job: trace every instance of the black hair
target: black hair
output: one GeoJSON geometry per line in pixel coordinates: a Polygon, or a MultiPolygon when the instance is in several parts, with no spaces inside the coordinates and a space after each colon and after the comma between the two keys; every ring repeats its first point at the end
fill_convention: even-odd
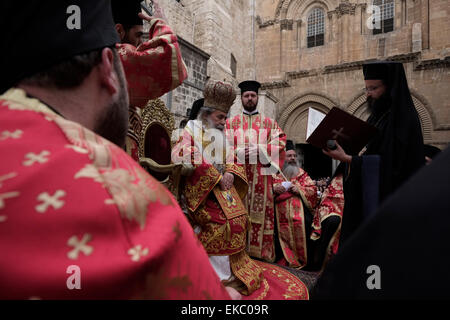
{"type": "MultiPolygon", "coordinates": [[[[59,89],[68,89],[75,88],[81,85],[82,83],[91,72],[93,68],[101,62],[102,58],[102,52],[104,48],[101,49],[78,55],[59,63],[43,71],[37,73],[32,76],[26,78],[21,81],[22,84],[44,87],[49,87],[59,89]]],[[[115,67],[117,67],[119,58],[115,48],[111,48],[114,53],[114,61],[115,67]]]]}

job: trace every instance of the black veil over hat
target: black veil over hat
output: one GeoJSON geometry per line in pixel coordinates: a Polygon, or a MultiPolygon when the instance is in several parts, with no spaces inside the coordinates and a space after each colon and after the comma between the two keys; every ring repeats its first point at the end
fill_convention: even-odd
{"type": "Polygon", "coordinates": [[[342,166],[347,173],[350,169],[350,174],[344,182],[344,191],[345,203],[340,238],[340,246],[346,243],[363,222],[370,206],[376,206],[388,197],[406,181],[420,168],[425,165],[425,159],[421,124],[410,93],[404,69],[402,63],[382,61],[363,65],[364,79],[369,80],[382,80],[386,87],[386,92],[369,106],[371,114],[367,122],[375,126],[378,130],[377,134],[369,143],[363,157],[353,156],[349,166],[342,166]],[[380,159],[375,166],[369,164],[374,163],[375,159],[380,159]]]}
{"type": "Polygon", "coordinates": [[[198,114],[201,108],[203,107],[204,103],[204,98],[202,98],[197,100],[193,103],[191,111],[190,110],[189,120],[193,120],[197,119],[198,114]]]}
{"type": "Polygon", "coordinates": [[[143,20],[137,15],[142,11],[140,4],[142,0],[111,0],[112,6],[113,17],[116,24],[121,24],[125,26],[143,25],[143,20]]]}
{"type": "Polygon", "coordinates": [[[259,82],[251,80],[247,81],[244,81],[242,82],[238,85],[241,90],[241,94],[245,93],[243,92],[252,91],[258,93],[259,89],[261,86],[261,84],[259,82]]]}
{"type": "MultiPolygon", "coordinates": [[[[367,146],[367,154],[382,154],[384,159],[385,166],[383,166],[382,179],[381,184],[388,186],[386,190],[382,190],[382,193],[388,194],[404,181],[413,172],[420,168],[424,163],[424,155],[423,138],[420,120],[412,99],[403,65],[397,62],[380,61],[362,65],[365,80],[382,80],[387,88],[387,94],[389,106],[389,110],[385,126],[382,130],[382,134],[376,138],[367,146]]],[[[374,111],[367,121],[374,125],[381,120],[376,117],[374,111]]]]}
{"type": "Polygon", "coordinates": [[[4,31],[2,41],[5,47],[1,50],[0,63],[1,76],[0,81],[0,94],[14,86],[23,79],[33,75],[74,56],[114,45],[120,41],[116,32],[112,16],[110,0],[69,0],[47,1],[31,0],[24,2],[13,0],[1,0],[0,5],[0,28],[4,31]],[[79,7],[80,23],[80,29],[73,28],[71,24],[73,18],[77,13],[79,7]]]}

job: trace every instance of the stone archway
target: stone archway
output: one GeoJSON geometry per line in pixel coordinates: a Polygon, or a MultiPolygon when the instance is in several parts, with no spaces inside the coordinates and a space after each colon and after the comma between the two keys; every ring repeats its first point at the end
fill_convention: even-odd
{"type": "Polygon", "coordinates": [[[295,19],[300,13],[304,12],[305,8],[309,7],[309,6],[318,4],[324,7],[328,11],[335,7],[337,5],[331,0],[308,0],[310,1],[302,0],[279,0],[274,17],[281,20],[288,19],[295,19]]]}
{"type": "Polygon", "coordinates": [[[313,179],[331,176],[335,165],[331,158],[324,155],[320,149],[306,143],[306,138],[308,115],[309,108],[313,108],[324,113],[328,113],[336,104],[330,99],[318,94],[312,93],[296,97],[292,101],[284,110],[278,122],[286,134],[289,140],[293,140],[297,152],[299,161],[304,170],[306,170],[313,179]]]}
{"type": "Polygon", "coordinates": [[[306,142],[306,135],[308,111],[310,107],[327,114],[336,104],[330,99],[321,95],[315,94],[308,94],[293,99],[293,101],[285,108],[280,117],[278,122],[280,126],[289,138],[297,144],[302,144],[306,142]]]}
{"type": "MultiPolygon", "coordinates": [[[[411,94],[415,108],[418,113],[421,124],[424,141],[426,143],[430,143],[432,140],[432,133],[434,129],[435,118],[433,113],[426,103],[423,102],[423,99],[419,98],[415,92],[411,92],[411,94]]],[[[369,115],[368,108],[366,101],[366,97],[365,93],[361,93],[349,106],[347,109],[348,112],[366,121],[369,115]]]]}

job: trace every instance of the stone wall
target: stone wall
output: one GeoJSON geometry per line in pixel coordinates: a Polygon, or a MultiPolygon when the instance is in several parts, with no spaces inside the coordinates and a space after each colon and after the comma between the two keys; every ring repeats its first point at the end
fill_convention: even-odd
{"type": "Polygon", "coordinates": [[[182,84],[182,85],[167,94],[162,98],[169,110],[174,114],[176,127],[179,127],[182,122],[188,118],[189,114],[189,110],[192,106],[193,102],[198,99],[204,97],[202,92],[207,79],[207,67],[210,56],[205,52],[189,43],[179,36],[178,38],[180,45],[182,56],[188,71],[188,77],[182,84]]]}
{"type": "Polygon", "coordinates": [[[256,0],[181,0],[180,2],[172,0],[158,0],[167,17],[169,25],[174,29],[175,33],[183,39],[190,47],[183,49],[183,56],[188,68],[189,78],[182,86],[163,98],[171,105],[171,110],[175,114],[178,125],[186,115],[186,110],[191,107],[193,101],[202,95],[200,91],[208,78],[230,81],[237,87],[237,83],[245,79],[254,79],[255,75],[253,38],[254,38],[254,26],[255,22],[253,4],[256,0]],[[197,48],[209,57],[206,69],[202,66],[195,70],[195,65],[190,62],[196,59],[188,51],[197,48]],[[236,77],[233,76],[231,68],[231,54],[235,57],[237,64],[236,77]]]}
{"type": "MultiPolygon", "coordinates": [[[[174,92],[171,105],[179,123],[195,99],[201,95],[202,81],[211,78],[232,81],[236,86],[242,80],[255,79],[263,83],[260,99],[260,109],[275,116],[298,141],[302,141],[306,128],[303,110],[309,105],[325,111],[332,105],[337,105],[362,117],[366,115],[361,67],[365,61],[388,59],[403,62],[416,106],[421,116],[426,141],[444,148],[450,141],[450,0],[395,0],[394,31],[376,35],[369,29],[367,21],[372,13],[366,13],[370,0],[180,0],[159,0],[168,17],[169,23],[186,42],[210,56],[206,69],[201,67],[202,76],[189,65],[189,80],[174,92]],[[325,34],[323,46],[308,48],[306,38],[308,14],[315,8],[321,8],[325,14],[325,34]],[[233,77],[230,67],[232,53],[237,61],[237,75],[233,77]]],[[[238,94],[232,113],[237,114],[242,110],[238,94]]],[[[186,62],[193,58],[183,48],[186,62]]]]}
{"type": "Polygon", "coordinates": [[[305,140],[307,107],[311,106],[324,111],[335,105],[362,117],[367,115],[364,103],[363,80],[361,66],[364,61],[389,59],[404,62],[409,83],[415,103],[421,117],[426,142],[444,148],[450,141],[450,29],[450,2],[445,0],[395,0],[395,9],[394,32],[373,35],[367,24],[370,14],[366,12],[369,1],[309,0],[281,0],[279,1],[259,1],[256,9],[258,25],[256,36],[256,78],[278,101],[276,108],[277,119],[288,133],[300,144],[305,140]],[[321,8],[325,13],[325,42],[323,46],[307,48],[306,38],[308,14],[315,8],[321,8]]]}

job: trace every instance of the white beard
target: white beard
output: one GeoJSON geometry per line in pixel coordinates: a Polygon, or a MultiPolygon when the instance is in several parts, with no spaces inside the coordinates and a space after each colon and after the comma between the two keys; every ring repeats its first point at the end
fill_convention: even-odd
{"type": "Polygon", "coordinates": [[[291,164],[287,163],[284,167],[283,169],[283,173],[289,181],[290,180],[298,175],[299,171],[299,167],[296,165],[291,164]]]}
{"type": "Polygon", "coordinates": [[[196,146],[199,150],[203,150],[202,155],[204,161],[212,165],[222,174],[225,172],[225,168],[226,160],[223,155],[224,155],[224,151],[231,147],[231,145],[227,139],[224,130],[219,128],[216,128],[211,120],[207,118],[207,121],[189,121],[188,124],[192,129],[195,125],[199,130],[199,126],[201,123],[202,129],[201,128],[203,140],[204,141],[210,142],[204,150],[202,145],[200,145],[200,141],[194,139],[196,146]]]}

